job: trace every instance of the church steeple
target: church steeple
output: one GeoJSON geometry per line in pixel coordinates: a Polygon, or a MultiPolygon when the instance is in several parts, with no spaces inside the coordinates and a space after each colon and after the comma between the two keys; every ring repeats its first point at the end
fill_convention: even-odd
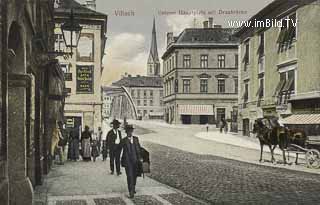
{"type": "Polygon", "coordinates": [[[160,76],[160,63],[158,55],[157,45],[156,34],[155,22],[155,18],[154,17],[153,21],[152,38],[150,52],[147,64],[147,75],[150,76],[160,76]]]}

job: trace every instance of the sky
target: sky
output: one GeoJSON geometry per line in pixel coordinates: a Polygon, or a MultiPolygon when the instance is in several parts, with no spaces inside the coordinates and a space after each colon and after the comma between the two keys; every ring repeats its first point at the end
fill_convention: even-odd
{"type": "MultiPolygon", "coordinates": [[[[103,61],[104,71],[102,75],[102,85],[109,85],[113,82],[118,80],[126,73],[134,75],[146,75],[147,69],[147,61],[151,44],[151,36],[153,19],[154,17],[156,22],[157,40],[159,57],[160,59],[165,50],[166,45],[166,32],[173,32],[175,37],[186,28],[198,27],[202,27],[202,22],[212,16],[214,20],[214,24],[221,25],[228,28],[228,21],[237,20],[247,20],[273,0],[160,0],[96,0],[97,10],[108,15],[107,40],[105,54],[103,61]],[[239,12],[239,14],[235,14],[225,13],[231,10],[239,12]],[[129,15],[119,15],[126,12],[129,15]]],[[[76,0],[81,3],[85,3],[85,0],[76,0]]]]}

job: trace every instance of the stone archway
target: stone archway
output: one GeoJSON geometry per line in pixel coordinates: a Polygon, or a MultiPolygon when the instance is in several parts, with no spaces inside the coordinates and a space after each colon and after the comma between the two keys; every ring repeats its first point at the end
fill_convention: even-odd
{"type": "Polygon", "coordinates": [[[10,204],[22,204],[31,205],[33,200],[33,189],[30,181],[27,176],[26,157],[26,103],[27,95],[26,90],[29,85],[30,87],[30,78],[26,73],[26,68],[25,45],[23,37],[23,30],[17,22],[13,22],[10,26],[8,38],[8,126],[8,158],[9,180],[10,186],[9,190],[10,204]]]}

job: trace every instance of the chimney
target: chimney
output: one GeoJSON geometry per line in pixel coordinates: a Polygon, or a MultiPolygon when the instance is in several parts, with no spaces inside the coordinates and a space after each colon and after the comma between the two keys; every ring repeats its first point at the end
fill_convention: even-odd
{"type": "Polygon", "coordinates": [[[136,74],[136,77],[140,77],[139,73],[137,76],[136,74]]]}
{"type": "Polygon", "coordinates": [[[133,76],[130,74],[127,76],[130,78],[133,76]]]}
{"type": "Polygon", "coordinates": [[[213,17],[209,17],[209,28],[213,28],[213,17]]]}
{"type": "Polygon", "coordinates": [[[208,24],[209,22],[208,21],[204,21],[203,24],[203,28],[208,28],[208,24]]]}
{"type": "Polygon", "coordinates": [[[173,42],[173,32],[168,32],[167,35],[167,46],[173,42]]]}
{"type": "Polygon", "coordinates": [[[222,28],[222,25],[214,25],[214,28],[222,28]]]}

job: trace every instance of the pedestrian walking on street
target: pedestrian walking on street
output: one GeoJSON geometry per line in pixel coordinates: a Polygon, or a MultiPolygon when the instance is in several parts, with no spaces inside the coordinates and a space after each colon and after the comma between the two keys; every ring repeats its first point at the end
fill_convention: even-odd
{"type": "Polygon", "coordinates": [[[97,138],[98,145],[97,143],[99,152],[100,154],[102,142],[102,138],[103,132],[101,127],[98,127],[98,140],[97,138]]]}
{"type": "Polygon", "coordinates": [[[107,144],[106,140],[103,140],[102,143],[102,156],[104,162],[107,158],[108,154],[107,144]]]}
{"type": "Polygon", "coordinates": [[[63,147],[59,146],[59,142],[64,139],[61,133],[60,127],[58,122],[56,120],[55,127],[53,130],[53,133],[51,141],[51,155],[54,159],[57,153],[59,157],[59,162],[56,163],[59,164],[63,164],[63,154],[62,148],[63,147]]]}
{"type": "Polygon", "coordinates": [[[220,123],[219,121],[220,133],[222,133],[225,126],[225,122],[224,118],[221,118],[220,123]]]}
{"type": "Polygon", "coordinates": [[[90,131],[89,130],[89,126],[85,126],[85,130],[86,131],[82,132],[81,137],[82,156],[83,160],[86,161],[91,161],[91,156],[90,147],[92,140],[92,136],[90,131]]]}
{"type": "Polygon", "coordinates": [[[97,139],[93,139],[91,145],[91,155],[93,159],[94,163],[96,160],[96,159],[99,155],[98,141],[97,139]]]}
{"type": "Polygon", "coordinates": [[[137,177],[142,175],[142,164],[140,160],[141,160],[141,148],[138,137],[134,136],[133,135],[133,131],[134,129],[132,125],[126,125],[125,130],[127,135],[125,138],[121,140],[121,149],[123,150],[121,160],[121,164],[125,169],[127,177],[127,182],[129,194],[129,198],[133,198],[135,193],[136,193],[136,188],[135,190],[136,185],[137,177]]]}
{"type": "Polygon", "coordinates": [[[228,124],[226,120],[225,122],[224,129],[224,133],[227,134],[228,130],[228,124]]]}
{"type": "Polygon", "coordinates": [[[121,133],[121,132],[119,129],[121,123],[118,120],[114,119],[111,124],[112,124],[112,128],[113,127],[107,134],[106,140],[108,149],[109,149],[110,163],[111,174],[114,174],[114,164],[116,165],[116,169],[117,175],[121,175],[120,166],[120,160],[121,150],[120,143],[122,138],[121,133]]]}
{"type": "Polygon", "coordinates": [[[69,135],[69,139],[68,154],[68,158],[73,161],[75,161],[79,160],[79,135],[78,128],[74,128],[70,131],[69,135]]]}
{"type": "Polygon", "coordinates": [[[206,126],[206,130],[208,133],[209,129],[209,124],[207,122],[206,126]]]}

